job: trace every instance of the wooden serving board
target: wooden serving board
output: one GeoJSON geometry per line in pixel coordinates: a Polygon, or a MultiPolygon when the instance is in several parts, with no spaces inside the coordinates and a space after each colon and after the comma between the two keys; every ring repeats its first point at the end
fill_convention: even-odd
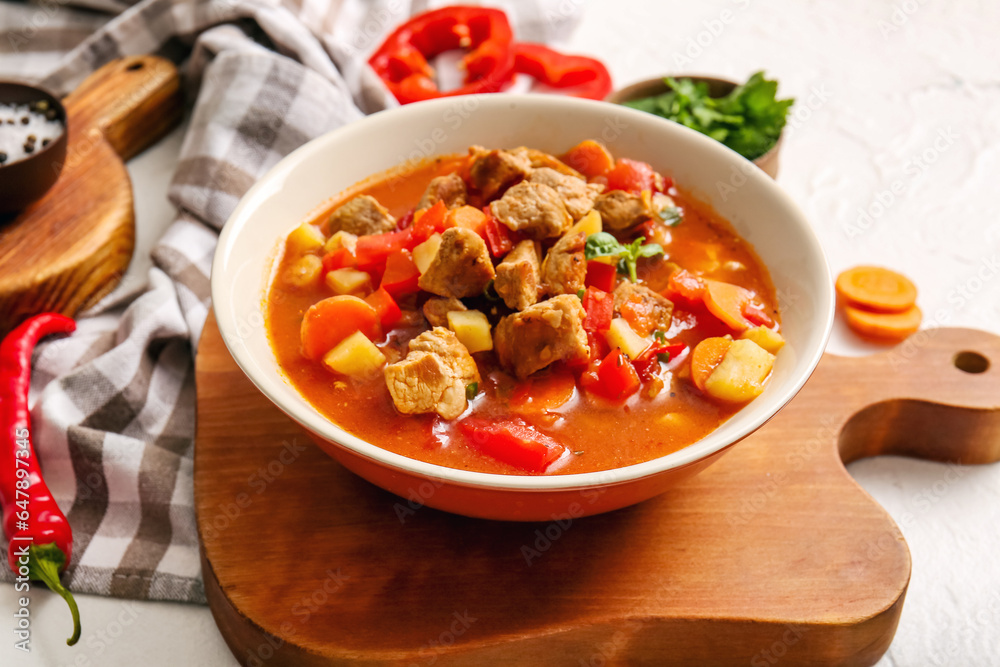
{"type": "Polygon", "coordinates": [[[45,311],[57,311],[71,316],[95,303],[119,283],[131,259],[135,239],[133,197],[130,179],[123,162],[161,138],[179,121],[183,108],[179,76],[175,66],[165,59],[152,56],[136,56],[116,60],[100,68],[63,100],[67,115],[68,135],[67,156],[58,180],[44,196],[12,219],[0,219],[0,336],[30,315],[45,311]]]}
{"type": "Polygon", "coordinates": [[[383,492],[340,467],[251,385],[231,359],[211,318],[202,336],[197,362],[198,412],[194,489],[207,597],[222,635],[244,665],[691,665],[873,665],[887,649],[896,630],[910,575],[910,552],[892,518],[845,472],[844,461],[889,453],[972,465],[1000,460],[1000,368],[1000,338],[974,329],[937,329],[919,333],[902,346],[870,358],[825,357],[801,393],[773,419],[704,472],[651,501],[605,515],[540,524],[489,522],[446,514],[383,492]]]}

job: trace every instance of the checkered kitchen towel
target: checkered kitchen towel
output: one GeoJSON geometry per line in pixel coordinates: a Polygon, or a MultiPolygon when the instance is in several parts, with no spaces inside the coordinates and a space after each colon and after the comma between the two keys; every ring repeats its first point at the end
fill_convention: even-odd
{"type": "MultiPolygon", "coordinates": [[[[74,558],[65,580],[73,591],[130,598],[204,602],[193,508],[192,456],[195,413],[193,355],[210,304],[209,275],[217,234],[242,194],[282,157],[310,139],[395,103],[365,65],[366,57],[398,22],[415,12],[446,3],[397,0],[145,0],[131,7],[123,0],[76,0],[85,10],[65,7],[65,0],[42,0],[36,5],[0,1],[0,78],[32,79],[65,94],[103,63],[126,54],[158,53],[182,64],[194,108],[168,196],[179,215],[152,252],[154,265],[142,290],[113,294],[84,318],[72,337],[43,344],[36,357],[32,389],[34,435],[48,483],[73,526],[74,558]]],[[[507,9],[520,40],[558,42],[573,28],[582,0],[522,0],[492,3],[507,9]]],[[[11,580],[8,568],[0,568],[0,579],[11,580]]]]}

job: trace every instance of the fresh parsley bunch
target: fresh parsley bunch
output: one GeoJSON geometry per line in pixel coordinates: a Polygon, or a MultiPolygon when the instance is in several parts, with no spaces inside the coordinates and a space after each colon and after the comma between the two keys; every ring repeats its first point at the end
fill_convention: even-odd
{"type": "Polygon", "coordinates": [[[763,72],[757,72],[745,83],[737,87],[724,97],[714,98],[709,96],[707,83],[684,79],[664,78],[670,90],[661,94],[626,102],[626,106],[650,113],[675,121],[713,138],[751,160],[758,158],[772,148],[777,141],[786,122],[788,109],[793,105],[794,99],[776,100],[778,81],[765,79],[763,72]]]}

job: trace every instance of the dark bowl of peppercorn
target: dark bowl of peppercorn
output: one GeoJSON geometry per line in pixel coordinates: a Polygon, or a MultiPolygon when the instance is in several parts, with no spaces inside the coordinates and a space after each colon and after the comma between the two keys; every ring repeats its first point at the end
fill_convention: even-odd
{"type": "Polygon", "coordinates": [[[0,82],[0,216],[4,217],[22,210],[43,196],[57,180],[65,161],[67,148],[66,111],[58,98],[41,89],[18,83],[0,82]]]}

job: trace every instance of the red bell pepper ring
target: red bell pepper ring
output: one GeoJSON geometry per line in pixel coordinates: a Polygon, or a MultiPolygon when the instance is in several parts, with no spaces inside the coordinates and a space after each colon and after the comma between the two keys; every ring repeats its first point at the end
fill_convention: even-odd
{"type": "Polygon", "coordinates": [[[606,67],[598,60],[584,56],[564,54],[540,44],[528,43],[517,43],[514,47],[514,68],[516,72],[530,75],[539,82],[556,89],[566,89],[567,95],[596,100],[603,100],[612,90],[611,76],[606,67]]]}
{"type": "Polygon", "coordinates": [[[491,420],[475,417],[468,417],[457,424],[471,444],[484,453],[500,461],[529,472],[541,474],[556,460],[565,452],[564,446],[552,438],[538,431],[519,418],[504,418],[491,420]]]}
{"type": "Polygon", "coordinates": [[[369,60],[370,65],[401,104],[442,97],[499,91],[510,83],[514,75],[513,33],[505,13],[501,10],[474,6],[451,6],[418,14],[395,29],[369,60]],[[461,65],[466,72],[464,86],[444,93],[437,87],[428,61],[443,52],[460,48],[467,51],[461,65]]]}
{"type": "Polygon", "coordinates": [[[60,584],[59,575],[69,564],[72,554],[72,532],[66,516],[62,513],[43,479],[32,440],[28,399],[31,355],[36,344],[42,337],[56,333],[71,333],[76,327],[74,320],[56,313],[45,313],[31,318],[13,330],[0,345],[0,468],[0,501],[3,507],[3,527],[9,541],[8,563],[15,575],[41,581],[67,601],[72,615],[74,630],[66,644],[74,645],[81,635],[79,610],[71,593],[60,584]]]}
{"type": "Polygon", "coordinates": [[[636,392],[640,387],[640,380],[635,369],[621,349],[616,347],[604,359],[597,369],[597,382],[590,387],[591,391],[611,400],[623,400],[636,392]]]}
{"type": "Polygon", "coordinates": [[[584,330],[590,332],[606,331],[610,328],[614,309],[614,297],[606,291],[593,287],[587,287],[582,300],[582,304],[586,314],[582,324],[584,330]]]}

